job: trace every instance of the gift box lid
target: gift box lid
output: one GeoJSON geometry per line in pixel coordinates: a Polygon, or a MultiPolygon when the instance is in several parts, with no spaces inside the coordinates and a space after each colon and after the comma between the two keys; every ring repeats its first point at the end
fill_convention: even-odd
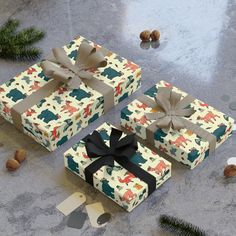
{"type": "MultiPolygon", "coordinates": [[[[93,175],[94,187],[98,189],[127,210],[130,211],[140,203],[148,196],[147,189],[147,184],[132,174],[119,164],[116,161],[114,167],[105,166],[101,168],[93,175]]],[[[156,189],[171,176],[171,163],[167,161],[154,152],[149,149],[142,144],[138,142],[138,148],[136,154],[129,159],[141,168],[155,177],[156,181],[156,189]]],[[[95,159],[89,158],[86,151],[85,142],[82,140],[64,153],[65,166],[85,180],[85,173],[84,175],[85,168],[95,161],[95,159]]],[[[109,135],[113,126],[107,123],[105,123],[96,129],[99,133],[107,145],[109,145],[109,135]]],[[[125,133],[121,136],[124,137],[125,133]]]]}

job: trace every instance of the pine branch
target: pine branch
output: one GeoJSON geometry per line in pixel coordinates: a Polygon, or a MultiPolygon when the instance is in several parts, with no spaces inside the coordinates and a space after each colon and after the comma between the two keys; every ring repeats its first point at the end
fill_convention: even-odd
{"type": "Polygon", "coordinates": [[[41,50],[35,47],[30,47],[32,44],[42,39],[45,35],[44,31],[39,30],[34,27],[27,28],[22,30],[18,32],[16,32],[16,30],[19,25],[19,21],[17,20],[9,20],[1,27],[0,28],[0,57],[5,59],[25,61],[29,61],[34,60],[40,57],[41,53],[41,50]]]}
{"type": "Polygon", "coordinates": [[[178,218],[166,215],[161,215],[159,219],[159,223],[162,228],[169,231],[173,233],[175,233],[175,235],[184,236],[207,236],[207,234],[202,230],[198,227],[192,224],[178,218]]]}

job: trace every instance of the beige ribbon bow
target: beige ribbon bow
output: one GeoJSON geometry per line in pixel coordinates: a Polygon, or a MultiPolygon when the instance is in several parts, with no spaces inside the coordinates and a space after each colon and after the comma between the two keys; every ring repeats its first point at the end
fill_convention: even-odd
{"type": "Polygon", "coordinates": [[[151,120],[156,120],[156,125],[160,128],[164,128],[178,130],[186,127],[185,120],[183,117],[188,117],[194,113],[194,109],[192,108],[187,108],[191,103],[194,99],[189,95],[188,95],[182,99],[181,98],[181,94],[175,92],[170,88],[159,88],[158,94],[156,95],[155,100],[156,104],[157,112],[151,113],[146,113],[147,118],[151,120]]]}
{"type": "Polygon", "coordinates": [[[107,63],[101,50],[97,51],[94,47],[90,45],[85,41],[83,41],[80,46],[78,50],[77,58],[76,59],[75,64],[73,64],[63,48],[52,48],[53,56],[41,62],[41,66],[44,73],[47,77],[51,78],[51,77],[64,83],[67,84],[68,88],[73,89],[79,88],[81,83],[81,79],[86,79],[91,80],[93,77],[93,73],[87,70],[92,69],[96,69],[100,67],[106,67],[107,63]]]}

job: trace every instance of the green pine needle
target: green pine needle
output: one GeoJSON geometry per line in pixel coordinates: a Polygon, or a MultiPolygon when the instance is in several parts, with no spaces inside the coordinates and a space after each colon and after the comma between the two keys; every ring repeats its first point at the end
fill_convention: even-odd
{"type": "Polygon", "coordinates": [[[162,228],[171,232],[175,234],[175,235],[184,236],[207,236],[207,234],[202,230],[198,227],[192,224],[178,218],[166,215],[161,215],[159,219],[159,223],[161,227],[162,228]]]}
{"type": "Polygon", "coordinates": [[[16,32],[17,27],[19,26],[19,21],[17,20],[8,20],[0,29],[0,57],[4,59],[22,61],[30,61],[39,58],[42,53],[40,49],[35,47],[31,47],[32,44],[42,39],[45,35],[44,31],[39,30],[34,27],[30,27],[22,30],[18,32],[16,32]]]}

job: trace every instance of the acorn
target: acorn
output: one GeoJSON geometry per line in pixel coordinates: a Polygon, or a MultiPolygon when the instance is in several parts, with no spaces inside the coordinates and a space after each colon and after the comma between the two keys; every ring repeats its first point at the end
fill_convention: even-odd
{"type": "Polygon", "coordinates": [[[153,42],[154,41],[158,41],[160,38],[160,32],[157,30],[153,30],[150,35],[150,36],[153,42]]]}
{"type": "Polygon", "coordinates": [[[146,42],[150,40],[150,36],[151,32],[149,30],[145,30],[141,32],[140,35],[140,39],[144,42],[146,42]]]}
{"type": "Polygon", "coordinates": [[[26,158],[26,154],[27,154],[25,149],[20,149],[16,150],[14,158],[16,160],[20,163],[22,163],[26,158]]]}
{"type": "Polygon", "coordinates": [[[20,166],[20,164],[17,160],[13,159],[9,159],[8,161],[7,159],[6,166],[6,167],[8,171],[16,171],[20,166]]]}
{"type": "Polygon", "coordinates": [[[232,177],[236,176],[236,165],[227,165],[224,170],[224,176],[228,178],[228,177],[232,177]]]}

